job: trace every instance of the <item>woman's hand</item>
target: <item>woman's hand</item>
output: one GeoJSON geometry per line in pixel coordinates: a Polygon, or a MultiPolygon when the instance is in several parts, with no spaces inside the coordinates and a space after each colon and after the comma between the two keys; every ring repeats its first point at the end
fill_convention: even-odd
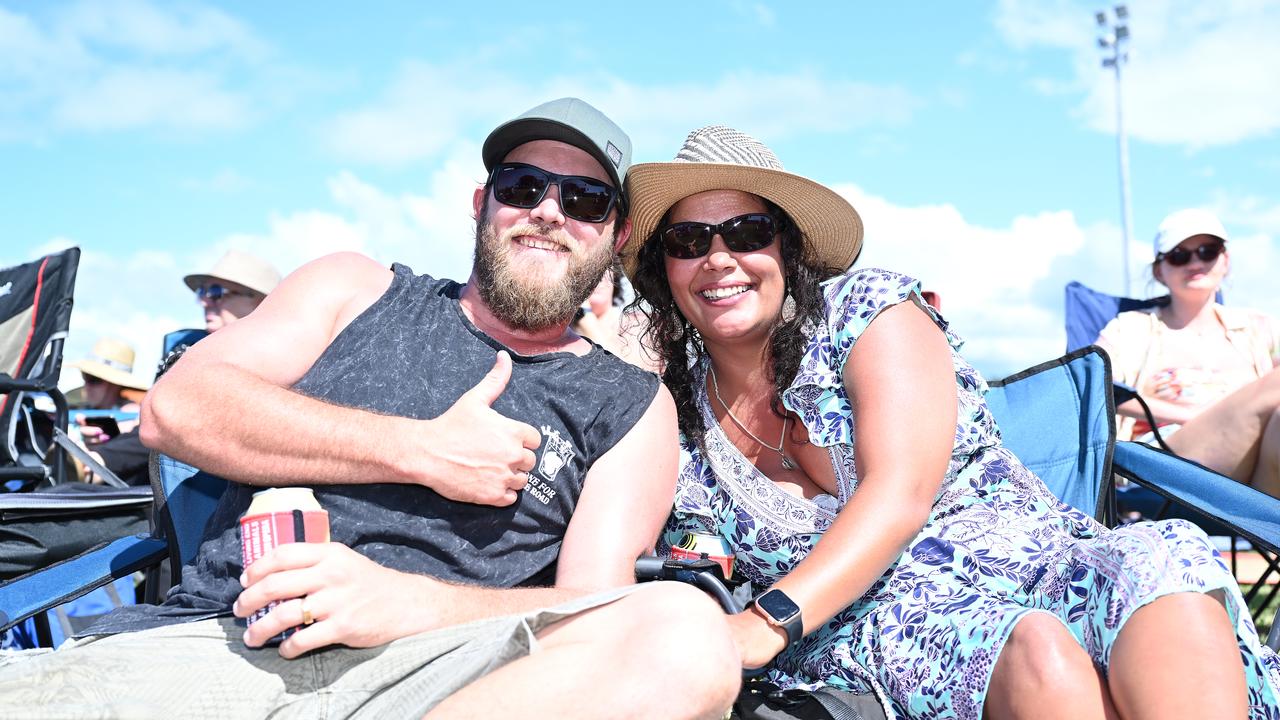
{"type": "Polygon", "coordinates": [[[1148,384],[1149,395],[1159,399],[1171,402],[1177,402],[1182,396],[1183,388],[1178,376],[1177,368],[1167,368],[1153,375],[1148,384]]]}
{"type": "Polygon", "coordinates": [[[774,657],[786,648],[786,635],[783,629],[770,624],[753,608],[748,608],[742,612],[728,617],[731,632],[742,660],[742,666],[748,670],[762,667],[772,661],[774,657]]]}

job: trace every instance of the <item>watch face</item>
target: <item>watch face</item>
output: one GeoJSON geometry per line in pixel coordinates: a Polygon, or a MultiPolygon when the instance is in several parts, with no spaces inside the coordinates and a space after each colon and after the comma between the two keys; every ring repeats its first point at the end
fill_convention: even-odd
{"type": "Polygon", "coordinates": [[[756,600],[756,605],[776,621],[784,622],[799,614],[801,608],[780,590],[770,590],[759,596],[756,600]]]}

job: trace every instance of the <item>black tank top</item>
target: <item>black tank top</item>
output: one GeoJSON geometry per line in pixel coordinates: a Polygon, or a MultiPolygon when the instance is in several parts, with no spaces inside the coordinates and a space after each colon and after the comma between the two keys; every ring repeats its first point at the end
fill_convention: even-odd
{"type": "MultiPolygon", "coordinates": [[[[657,394],[658,378],[619,359],[596,345],[583,357],[566,351],[522,357],[483,333],[464,316],[458,301],[462,285],[413,273],[397,263],[389,290],[341,332],[294,388],[298,392],[336,404],[420,419],[437,418],[492,368],[497,351],[507,349],[513,357],[512,379],[492,408],[539,430],[542,438],[530,483],[512,506],[499,508],[451,501],[425,487],[401,484],[314,485],[318,503],[330,513],[331,537],[387,567],[449,580],[502,587],[552,583],[559,549],[589,468],[633,427],[657,394]]],[[[241,554],[237,523],[258,488],[232,482],[213,515],[194,563],[184,568],[182,582],[166,603],[176,616],[228,607],[240,591],[241,554]]],[[[128,621],[129,628],[100,624],[98,633],[139,627],[128,621]]]]}

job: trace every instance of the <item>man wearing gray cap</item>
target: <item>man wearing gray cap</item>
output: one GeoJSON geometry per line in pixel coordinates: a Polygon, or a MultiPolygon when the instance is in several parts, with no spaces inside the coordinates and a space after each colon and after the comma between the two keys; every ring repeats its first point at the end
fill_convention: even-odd
{"type": "Polygon", "coordinates": [[[181,460],[231,479],[196,558],[164,606],[120,610],[89,630],[98,634],[69,649],[0,668],[0,694],[26,710],[23,688],[51,701],[35,684],[56,672],[92,674],[94,683],[62,684],[48,715],[88,706],[201,716],[263,716],[282,708],[289,716],[454,717],[720,717],[736,693],[739,661],[721,611],[697,590],[670,582],[631,587],[633,560],[651,547],[671,506],[677,460],[673,402],[658,380],[572,333],[567,326],[631,232],[623,183],[630,161],[630,140],[612,121],[582,100],[566,98],[539,106],[491,132],[482,149],[488,177],[472,198],[477,227],[474,266],[465,285],[344,253],[315,260],[285,278],[253,314],[200,342],[154,386],[143,408],[144,441],[181,460]],[[287,544],[242,569],[237,523],[256,489],[308,485],[329,515],[333,542],[287,544]],[[198,667],[198,698],[169,687],[193,674],[198,667]],[[235,621],[271,604],[279,603],[246,629],[235,621]],[[277,650],[258,648],[293,627],[277,650]],[[182,655],[181,676],[163,660],[182,655]],[[656,669],[662,676],[662,692],[650,692],[656,669]]]}

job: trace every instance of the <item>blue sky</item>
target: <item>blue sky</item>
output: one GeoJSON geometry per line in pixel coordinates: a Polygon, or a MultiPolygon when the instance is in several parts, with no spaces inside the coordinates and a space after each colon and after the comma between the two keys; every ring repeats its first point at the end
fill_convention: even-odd
{"type": "Polygon", "coordinates": [[[868,232],[862,261],[910,273],[942,294],[944,312],[967,342],[967,356],[994,378],[1061,353],[1062,285],[1074,278],[1108,291],[1120,291],[1122,251],[1131,256],[1135,294],[1144,294],[1155,226],[1168,211],[1193,204],[1218,210],[1232,235],[1233,266],[1227,301],[1280,313],[1272,272],[1280,247],[1280,2],[1141,0],[1129,3],[1133,38],[1125,88],[1131,159],[1134,236],[1126,249],[1121,240],[1112,76],[1099,66],[1093,2],[768,3],[725,1],[558,6],[554,4],[300,3],[0,2],[0,265],[13,264],[73,243],[84,249],[68,354],[82,356],[99,334],[121,335],[139,347],[140,373],[150,372],[163,331],[201,322],[181,275],[208,267],[228,246],[257,252],[287,270],[327,252],[350,248],[438,275],[464,277],[471,250],[470,192],[483,175],[478,147],[492,126],[540,101],[578,94],[613,116],[634,137],[636,161],[669,160],[690,128],[711,123],[729,124],[764,139],[790,169],[836,188],[862,212],[868,232]]]}

